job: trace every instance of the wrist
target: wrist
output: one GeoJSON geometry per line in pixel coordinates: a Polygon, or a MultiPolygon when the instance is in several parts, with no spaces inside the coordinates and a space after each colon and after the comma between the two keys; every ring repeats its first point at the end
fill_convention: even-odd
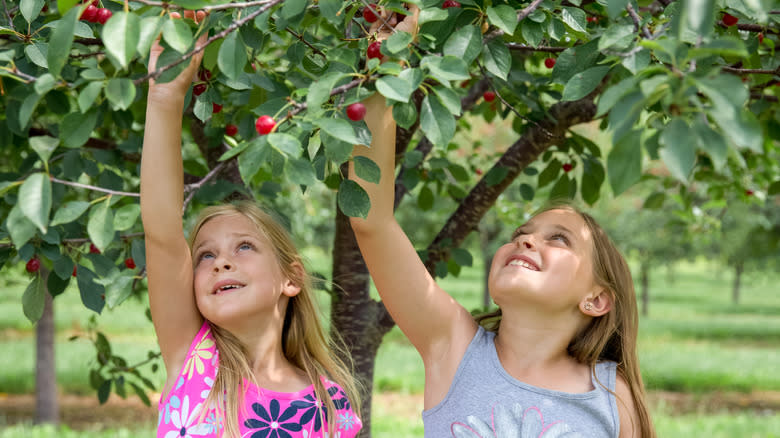
{"type": "Polygon", "coordinates": [[[154,105],[160,107],[174,107],[178,109],[182,109],[185,100],[186,90],[184,93],[164,88],[150,87],[147,97],[147,105],[154,105]]]}

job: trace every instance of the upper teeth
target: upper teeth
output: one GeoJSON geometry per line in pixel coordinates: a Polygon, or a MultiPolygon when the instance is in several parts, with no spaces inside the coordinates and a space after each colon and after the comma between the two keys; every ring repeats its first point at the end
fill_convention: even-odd
{"type": "Polygon", "coordinates": [[[238,288],[241,286],[237,285],[232,284],[234,285],[229,285],[223,286],[218,289],[223,290],[225,290],[234,288],[238,288]]]}
{"type": "Polygon", "coordinates": [[[536,270],[536,267],[527,262],[524,261],[519,259],[516,259],[511,261],[508,265],[516,266],[520,266],[529,269],[536,270]]]}

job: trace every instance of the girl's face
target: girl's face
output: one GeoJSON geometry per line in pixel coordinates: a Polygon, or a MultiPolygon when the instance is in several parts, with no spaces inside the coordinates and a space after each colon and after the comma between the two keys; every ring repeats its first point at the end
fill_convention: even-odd
{"type": "Polygon", "coordinates": [[[592,260],[593,243],[591,234],[585,222],[579,214],[565,209],[554,209],[539,214],[515,231],[512,241],[502,246],[494,256],[489,275],[488,284],[491,295],[499,306],[519,306],[537,308],[572,310],[590,293],[602,289],[594,283],[592,260]]]}
{"type": "Polygon", "coordinates": [[[259,234],[254,223],[244,215],[236,213],[216,217],[206,222],[200,229],[193,244],[194,286],[198,308],[205,318],[228,329],[236,324],[251,324],[252,319],[263,318],[267,324],[269,316],[283,318],[288,298],[300,291],[282,273],[276,256],[266,239],[259,234]]]}

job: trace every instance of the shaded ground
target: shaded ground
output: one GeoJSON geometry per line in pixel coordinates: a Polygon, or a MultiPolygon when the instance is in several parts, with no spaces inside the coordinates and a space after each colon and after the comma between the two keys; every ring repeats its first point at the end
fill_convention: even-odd
{"type": "MultiPolygon", "coordinates": [[[[98,404],[96,396],[63,395],[60,399],[60,410],[61,422],[76,430],[94,429],[96,424],[101,423],[110,428],[123,427],[132,428],[147,425],[152,428],[157,420],[156,399],[152,397],[153,407],[147,407],[136,397],[128,397],[127,401],[113,395],[105,405],[98,404]]],[[[751,411],[764,415],[780,413],[780,392],[768,392],[762,391],[750,393],[718,393],[696,394],[665,392],[653,392],[649,394],[649,406],[662,406],[666,414],[700,414],[751,411]]],[[[384,393],[374,395],[374,412],[414,420],[418,417],[422,408],[422,395],[393,393],[384,393]]],[[[32,421],[35,403],[33,395],[0,394],[0,424],[11,424],[32,421]]]]}

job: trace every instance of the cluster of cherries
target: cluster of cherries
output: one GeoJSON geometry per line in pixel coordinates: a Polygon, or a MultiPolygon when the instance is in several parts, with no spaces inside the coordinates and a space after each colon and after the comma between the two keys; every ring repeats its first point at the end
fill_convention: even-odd
{"type": "Polygon", "coordinates": [[[84,20],[88,22],[95,23],[105,24],[112,15],[112,11],[106,8],[102,8],[98,7],[98,0],[92,0],[83,12],[80,19],[84,20]]]}
{"type": "MultiPolygon", "coordinates": [[[[36,255],[26,262],[25,268],[27,272],[33,274],[39,271],[41,267],[41,263],[40,259],[36,255]]],[[[136,265],[134,259],[131,257],[129,257],[124,260],[124,264],[127,269],[135,269],[136,265]]],[[[89,253],[94,254],[101,254],[100,250],[93,244],[90,244],[89,253]]],[[[77,267],[73,266],[72,276],[75,277],[77,276],[77,267]]]]}

